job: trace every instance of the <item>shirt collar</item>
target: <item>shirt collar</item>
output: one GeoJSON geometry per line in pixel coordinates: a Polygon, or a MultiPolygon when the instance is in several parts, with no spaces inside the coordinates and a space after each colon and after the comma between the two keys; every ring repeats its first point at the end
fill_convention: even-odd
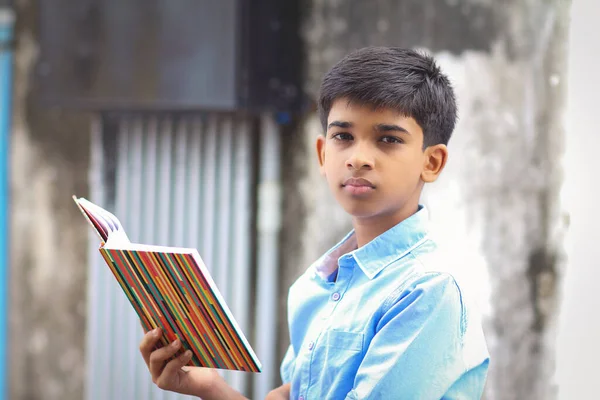
{"type": "Polygon", "coordinates": [[[427,237],[429,216],[427,208],[423,205],[419,205],[418,211],[414,214],[391,228],[360,248],[358,249],[354,230],[347,234],[345,238],[316,262],[316,272],[324,278],[332,274],[338,265],[343,265],[354,259],[363,272],[369,279],[373,279],[380,271],[409,252],[423,241],[427,237]]]}

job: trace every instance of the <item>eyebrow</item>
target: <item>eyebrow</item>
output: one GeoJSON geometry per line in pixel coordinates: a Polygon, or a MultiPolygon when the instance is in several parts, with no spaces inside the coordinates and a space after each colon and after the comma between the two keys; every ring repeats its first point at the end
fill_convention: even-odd
{"type": "Polygon", "coordinates": [[[400,132],[408,134],[410,134],[410,132],[404,128],[398,125],[392,124],[377,124],[375,127],[375,131],[380,132],[400,132]]]}
{"type": "Polygon", "coordinates": [[[328,125],[328,129],[332,128],[333,127],[345,128],[345,129],[353,127],[353,125],[351,122],[341,121],[333,121],[328,125]]]}
{"type": "MultiPolygon", "coordinates": [[[[378,124],[373,128],[377,132],[400,132],[410,134],[410,132],[404,128],[398,125],[394,124],[378,124]]],[[[346,129],[351,128],[355,125],[351,122],[343,121],[333,121],[328,125],[328,129],[335,127],[346,129]]]]}

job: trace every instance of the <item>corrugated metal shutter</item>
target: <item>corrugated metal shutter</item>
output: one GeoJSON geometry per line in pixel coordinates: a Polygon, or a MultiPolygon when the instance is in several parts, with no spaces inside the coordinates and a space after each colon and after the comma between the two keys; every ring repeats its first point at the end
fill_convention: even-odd
{"type": "MultiPolygon", "coordinates": [[[[118,216],[132,241],[160,245],[197,247],[244,333],[252,344],[255,325],[252,321],[253,284],[255,280],[253,243],[255,199],[254,137],[253,120],[229,115],[137,115],[99,116],[94,129],[92,152],[91,200],[114,212],[118,216]]],[[[137,316],[98,253],[98,237],[90,237],[88,319],[88,364],[87,399],[182,399],[187,397],[164,392],[154,386],[138,349],[139,342],[143,334],[137,316]]],[[[222,374],[236,389],[249,396],[248,373],[226,371],[222,374]]]]}

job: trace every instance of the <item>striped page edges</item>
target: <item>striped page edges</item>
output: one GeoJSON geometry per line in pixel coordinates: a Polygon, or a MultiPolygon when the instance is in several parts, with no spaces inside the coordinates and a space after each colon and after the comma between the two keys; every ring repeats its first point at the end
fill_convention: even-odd
{"type": "Polygon", "coordinates": [[[160,326],[163,331],[162,347],[179,338],[183,346],[179,354],[188,349],[194,353],[189,365],[220,369],[261,372],[261,365],[232,316],[211,277],[196,251],[160,251],[129,249],[117,249],[101,247],[100,251],[141,320],[145,329],[150,330],[160,326]]]}

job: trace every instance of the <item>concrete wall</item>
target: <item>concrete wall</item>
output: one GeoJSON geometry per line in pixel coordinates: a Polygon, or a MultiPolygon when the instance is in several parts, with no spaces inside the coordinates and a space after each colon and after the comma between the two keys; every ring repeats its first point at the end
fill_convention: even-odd
{"type": "Polygon", "coordinates": [[[88,191],[87,183],[90,123],[86,117],[66,114],[57,110],[45,109],[37,105],[38,91],[32,80],[38,50],[36,1],[30,0],[14,1],[17,15],[15,61],[14,103],[11,158],[11,232],[9,343],[10,399],[81,399],[83,395],[85,364],[84,350],[85,328],[87,255],[87,227],[70,197],[73,193],[84,197],[88,191]]]}
{"type": "MultiPolygon", "coordinates": [[[[486,331],[493,360],[485,396],[489,399],[552,399],[556,390],[553,380],[558,287],[562,274],[563,257],[562,238],[566,220],[558,198],[562,177],[560,159],[563,150],[565,94],[565,67],[569,2],[537,0],[483,1],[393,1],[389,0],[337,1],[312,0],[307,7],[303,34],[307,54],[306,89],[315,99],[322,74],[349,50],[367,45],[390,45],[425,48],[436,56],[455,84],[460,108],[460,120],[450,145],[450,160],[441,180],[426,190],[423,200],[430,208],[440,232],[455,249],[471,249],[472,254],[463,269],[477,285],[486,319],[486,331]]],[[[313,139],[322,132],[315,113],[300,123],[296,137],[290,139],[285,164],[293,184],[288,182],[284,238],[284,287],[288,286],[309,264],[334,243],[350,228],[350,221],[336,205],[318,171],[313,139]]],[[[288,344],[282,338],[281,351],[288,344]]],[[[282,325],[283,337],[288,333],[282,325]]]]}

